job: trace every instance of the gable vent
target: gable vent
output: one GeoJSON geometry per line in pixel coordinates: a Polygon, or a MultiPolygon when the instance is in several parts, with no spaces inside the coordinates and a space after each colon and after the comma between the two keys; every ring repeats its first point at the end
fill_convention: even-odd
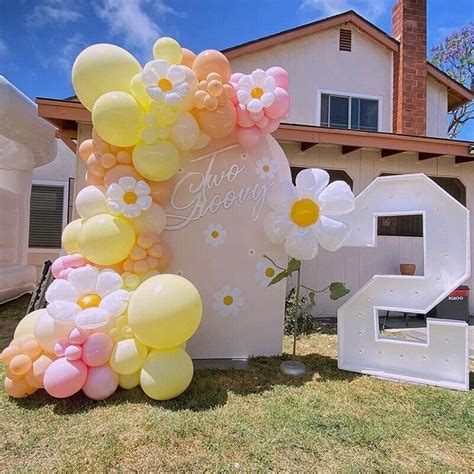
{"type": "Polygon", "coordinates": [[[350,52],[351,50],[352,37],[351,34],[352,33],[350,29],[342,29],[341,27],[340,31],[339,46],[339,50],[342,51],[346,51],[350,52]]]}

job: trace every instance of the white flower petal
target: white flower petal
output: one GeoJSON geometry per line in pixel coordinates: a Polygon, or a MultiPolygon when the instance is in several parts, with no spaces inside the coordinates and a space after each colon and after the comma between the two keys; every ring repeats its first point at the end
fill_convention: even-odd
{"type": "Polygon", "coordinates": [[[269,107],[273,104],[275,97],[273,93],[264,93],[260,99],[264,107],[269,107]]]}
{"type": "Polygon", "coordinates": [[[139,216],[141,211],[140,212],[140,207],[136,204],[128,204],[130,205],[126,205],[123,211],[123,215],[128,218],[134,218],[139,216]]]}
{"type": "Polygon", "coordinates": [[[109,314],[104,310],[99,307],[94,307],[83,310],[76,318],[76,325],[81,328],[86,329],[95,329],[103,326],[108,323],[109,319],[109,314]]]}
{"type": "Polygon", "coordinates": [[[118,184],[117,183],[113,183],[107,188],[106,195],[108,199],[116,200],[119,200],[123,198],[124,192],[123,188],[118,184]]]}
{"type": "Polygon", "coordinates": [[[151,190],[150,186],[144,181],[141,180],[137,182],[135,188],[135,192],[138,196],[142,196],[150,194],[151,190]]]}
{"type": "Polygon", "coordinates": [[[296,177],[296,186],[299,198],[310,196],[316,199],[323,189],[328,185],[329,181],[329,174],[325,171],[321,169],[314,168],[312,169],[305,169],[300,171],[296,177]]]}
{"type": "Polygon", "coordinates": [[[321,208],[321,214],[326,215],[334,216],[346,214],[352,211],[355,206],[355,198],[348,184],[342,181],[335,181],[327,186],[320,194],[318,198],[321,208]]]}
{"type": "Polygon", "coordinates": [[[189,85],[186,83],[182,83],[174,88],[174,92],[178,94],[180,97],[184,97],[189,94],[190,89],[189,85]]]}
{"type": "Polygon", "coordinates": [[[262,104],[261,100],[253,98],[253,99],[250,100],[247,105],[247,108],[249,112],[256,113],[260,112],[263,108],[263,104],[262,104]]]}
{"type": "Polygon", "coordinates": [[[285,210],[288,212],[290,207],[297,198],[298,197],[296,189],[294,185],[289,181],[284,181],[274,185],[270,190],[268,194],[268,203],[272,209],[277,210],[285,210]]]}
{"type": "Polygon", "coordinates": [[[71,302],[63,301],[55,301],[47,306],[46,309],[48,313],[53,319],[64,322],[74,322],[79,314],[81,313],[81,308],[76,304],[71,302]]]}
{"type": "Polygon", "coordinates": [[[263,88],[265,92],[273,92],[276,86],[274,77],[270,75],[267,75],[263,85],[263,88]]]}
{"type": "Polygon", "coordinates": [[[157,86],[150,86],[146,88],[146,90],[149,96],[153,99],[157,101],[163,101],[166,97],[165,93],[160,90],[157,86]]]}
{"type": "Polygon", "coordinates": [[[251,100],[251,96],[250,93],[244,90],[238,90],[237,93],[237,97],[239,102],[244,105],[247,105],[250,100],[251,100]]]}
{"type": "Polygon", "coordinates": [[[113,214],[117,215],[122,213],[125,207],[125,205],[123,201],[116,201],[108,200],[107,202],[107,206],[110,212],[113,214]]]}
{"type": "Polygon", "coordinates": [[[172,93],[167,93],[165,97],[165,101],[170,104],[174,104],[179,103],[180,99],[180,95],[174,92],[170,92],[172,93]]]}
{"type": "Polygon", "coordinates": [[[157,59],[149,62],[146,64],[144,70],[147,71],[153,71],[157,77],[158,79],[167,77],[168,71],[168,64],[166,60],[161,59],[157,59]]]}
{"type": "Polygon", "coordinates": [[[263,87],[265,80],[267,77],[267,75],[265,71],[261,69],[257,69],[251,73],[251,78],[255,86],[263,87]]]}
{"type": "Polygon", "coordinates": [[[300,260],[310,260],[316,257],[318,250],[318,241],[312,227],[302,228],[295,227],[286,240],[284,245],[285,251],[290,257],[300,260]]]}
{"type": "Polygon", "coordinates": [[[124,176],[119,179],[119,185],[126,191],[134,191],[136,183],[136,179],[134,177],[130,176],[124,176]]]}
{"type": "Polygon", "coordinates": [[[167,74],[167,78],[174,84],[180,83],[184,81],[186,76],[181,66],[177,65],[172,65],[169,69],[167,74]]]}
{"type": "Polygon", "coordinates": [[[151,207],[152,203],[152,198],[149,196],[142,196],[138,198],[137,203],[140,210],[143,211],[147,210],[151,207]]]}
{"type": "Polygon", "coordinates": [[[122,288],[123,284],[122,278],[117,272],[113,271],[101,271],[97,279],[96,288],[97,293],[103,298],[107,295],[117,290],[122,288]]]}
{"type": "Polygon", "coordinates": [[[280,243],[284,241],[289,235],[292,230],[295,226],[289,219],[288,212],[286,211],[277,211],[269,213],[265,216],[264,221],[264,230],[267,237],[272,243],[280,243]]]}
{"type": "Polygon", "coordinates": [[[69,281],[62,279],[55,279],[51,284],[46,291],[45,298],[48,303],[52,303],[58,301],[68,302],[75,303],[80,296],[69,281]]]}
{"type": "Polygon", "coordinates": [[[127,290],[120,289],[109,294],[102,299],[99,307],[108,313],[109,317],[113,317],[118,316],[125,310],[128,304],[129,294],[127,290]]]}
{"type": "Polygon", "coordinates": [[[246,91],[250,93],[251,89],[255,86],[250,76],[245,75],[239,80],[237,89],[246,91]]]}
{"type": "Polygon", "coordinates": [[[74,288],[80,295],[84,295],[94,293],[96,283],[99,272],[95,267],[89,265],[72,270],[68,275],[68,280],[74,288]]]}
{"type": "Polygon", "coordinates": [[[147,66],[145,66],[145,70],[142,74],[142,81],[145,85],[146,86],[156,86],[157,82],[159,79],[156,73],[151,69],[147,69],[146,70],[147,66]]]}
{"type": "Polygon", "coordinates": [[[329,251],[335,251],[339,249],[350,234],[350,229],[346,224],[324,216],[321,216],[317,223],[313,226],[315,235],[322,247],[329,251]]]}

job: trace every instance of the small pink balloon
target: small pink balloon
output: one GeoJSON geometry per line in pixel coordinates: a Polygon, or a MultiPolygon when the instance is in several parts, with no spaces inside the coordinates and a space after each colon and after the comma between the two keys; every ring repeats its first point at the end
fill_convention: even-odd
{"type": "Polygon", "coordinates": [[[67,341],[58,341],[54,346],[54,354],[58,357],[63,357],[65,353],[65,351],[69,344],[67,341]]]}
{"type": "Polygon", "coordinates": [[[273,76],[275,80],[276,86],[284,89],[288,89],[289,81],[289,77],[287,71],[280,67],[277,66],[269,68],[266,72],[270,75],[273,76]]]}
{"type": "Polygon", "coordinates": [[[268,117],[264,116],[261,120],[256,123],[257,127],[262,130],[266,128],[269,124],[270,120],[268,117]]]}
{"type": "Polygon", "coordinates": [[[77,360],[81,358],[82,354],[82,350],[81,346],[77,345],[70,345],[68,346],[67,346],[64,352],[64,354],[65,358],[71,361],[72,360],[77,360]]]}
{"type": "Polygon", "coordinates": [[[59,358],[51,363],[46,370],[43,381],[44,387],[47,393],[56,398],[66,398],[78,392],[83,386],[86,381],[88,370],[86,365],[80,360],[71,361],[64,358],[59,358]]]}
{"type": "Polygon", "coordinates": [[[271,106],[265,109],[265,113],[269,118],[274,119],[281,119],[286,115],[289,110],[290,104],[290,97],[287,91],[279,87],[277,87],[274,92],[275,96],[275,100],[271,106]]]}
{"type": "Polygon", "coordinates": [[[258,127],[254,126],[249,128],[243,128],[239,127],[237,131],[237,137],[238,141],[243,147],[247,148],[251,148],[259,144],[262,138],[262,134],[258,127]]]}
{"type": "Polygon", "coordinates": [[[87,330],[77,327],[76,327],[69,333],[68,340],[70,344],[78,345],[82,345],[86,340],[88,337],[89,333],[87,330]]]}
{"type": "Polygon", "coordinates": [[[114,393],[118,386],[119,380],[118,374],[113,371],[109,364],[105,364],[98,367],[91,367],[88,372],[87,379],[82,389],[86,396],[94,400],[103,400],[109,397],[114,393]]]}
{"type": "Polygon", "coordinates": [[[266,134],[270,134],[277,130],[279,126],[280,122],[279,120],[271,119],[270,118],[268,125],[264,128],[262,129],[262,133],[266,134]]]}
{"type": "Polygon", "coordinates": [[[82,359],[88,366],[93,367],[101,366],[109,361],[113,348],[113,342],[107,334],[101,332],[97,332],[90,335],[82,346],[82,359]]]}
{"type": "Polygon", "coordinates": [[[254,126],[254,122],[251,118],[249,113],[244,105],[240,104],[236,106],[237,118],[237,122],[238,126],[246,128],[254,126]]]}
{"type": "Polygon", "coordinates": [[[262,109],[261,111],[256,113],[250,112],[249,113],[250,118],[255,122],[258,122],[264,118],[264,112],[262,109]]]}
{"type": "Polygon", "coordinates": [[[245,74],[236,72],[237,73],[233,73],[230,78],[230,82],[233,83],[237,84],[242,77],[244,77],[244,75],[245,74]]]}
{"type": "Polygon", "coordinates": [[[63,279],[67,277],[67,275],[71,269],[80,267],[85,265],[86,261],[82,255],[78,254],[72,254],[59,257],[53,262],[52,267],[52,272],[54,277],[63,279]]]}

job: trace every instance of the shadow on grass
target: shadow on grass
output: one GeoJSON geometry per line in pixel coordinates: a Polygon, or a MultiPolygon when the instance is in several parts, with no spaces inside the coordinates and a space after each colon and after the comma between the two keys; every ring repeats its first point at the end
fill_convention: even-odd
{"type": "Polygon", "coordinates": [[[308,354],[298,358],[307,365],[307,373],[299,377],[290,377],[279,372],[279,365],[284,360],[288,360],[288,356],[266,358],[262,357],[250,359],[248,370],[199,370],[195,372],[193,380],[189,388],[178,398],[164,402],[155,401],[146,396],[139,387],[131,390],[124,390],[120,388],[107,400],[100,402],[96,402],[89,399],[81,392],[67,399],[55,399],[51,397],[42,390],[25,399],[18,399],[13,402],[26,409],[33,410],[53,405],[55,414],[68,415],[76,413],[83,413],[104,405],[146,404],[152,406],[159,406],[164,409],[174,411],[189,410],[198,412],[215,408],[226,404],[230,393],[240,396],[259,394],[272,390],[275,386],[302,386],[309,382],[323,382],[331,380],[351,381],[361,375],[337,370],[337,361],[330,357],[317,354],[308,354]]]}

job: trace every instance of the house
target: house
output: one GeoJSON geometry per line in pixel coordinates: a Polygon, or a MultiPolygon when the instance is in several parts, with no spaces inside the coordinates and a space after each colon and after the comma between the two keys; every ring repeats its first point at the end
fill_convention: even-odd
{"type": "MultiPolygon", "coordinates": [[[[342,179],[349,183],[357,196],[375,177],[387,174],[425,173],[468,208],[474,209],[474,157],[469,154],[470,142],[447,139],[448,111],[473,99],[473,93],[429,63],[426,58],[426,2],[422,0],[397,0],[392,11],[392,35],[387,34],[353,11],[350,11],[224,50],[234,71],[248,73],[255,69],[281,65],[290,74],[290,92],[293,98],[291,115],[274,134],[284,150],[295,175],[301,168],[317,167],[327,169],[333,179],[342,179]]],[[[335,253],[321,251],[316,260],[303,264],[303,278],[311,287],[324,288],[332,281],[344,281],[353,292],[363,285],[375,274],[399,274],[399,263],[415,263],[418,276],[423,274],[422,216],[379,217],[378,226],[378,246],[374,249],[343,249],[335,253]]],[[[76,100],[37,99],[40,115],[57,126],[59,135],[66,142],[85,140],[91,136],[90,113],[76,100]]],[[[317,313],[334,314],[345,299],[334,302],[322,296],[318,301],[317,313]]],[[[84,186],[84,163],[77,159],[75,193],[84,186]]],[[[474,297],[470,309],[474,313],[474,297]]]]}

